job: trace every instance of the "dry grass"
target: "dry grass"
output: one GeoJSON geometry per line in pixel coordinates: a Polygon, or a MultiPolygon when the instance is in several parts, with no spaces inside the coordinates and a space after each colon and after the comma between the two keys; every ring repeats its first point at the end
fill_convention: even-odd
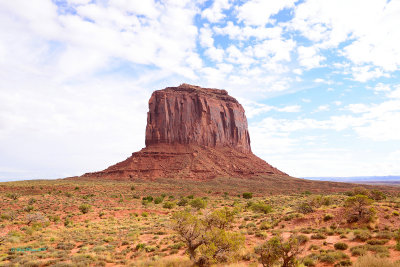
{"type": "MultiPolygon", "coordinates": [[[[164,180],[127,182],[106,181],[58,180],[48,181],[44,180],[0,183],[0,266],[28,266],[62,264],[100,266],[126,265],[137,266],[190,266],[191,262],[185,252],[185,247],[177,235],[171,228],[171,213],[189,208],[197,212],[206,213],[224,207],[238,210],[232,230],[243,233],[246,238],[246,245],[240,256],[240,261],[229,266],[241,266],[256,265],[258,261],[253,249],[275,234],[281,234],[285,239],[293,233],[301,233],[309,238],[313,235],[324,235],[327,239],[311,239],[307,241],[301,258],[315,254],[313,260],[317,263],[330,258],[337,263],[341,260],[331,256],[335,243],[341,242],[349,245],[349,249],[342,251],[351,257],[350,247],[367,245],[364,241],[354,240],[354,231],[363,233],[368,225],[355,224],[349,225],[345,221],[343,204],[347,196],[339,192],[332,192],[322,195],[318,193],[326,187],[303,190],[303,185],[294,190],[282,193],[279,188],[285,182],[220,178],[205,182],[200,181],[164,180]],[[298,207],[303,203],[309,203],[313,208],[312,212],[304,214],[298,212],[298,207]],[[204,200],[206,208],[193,207],[189,204],[196,199],[204,200]],[[46,248],[42,251],[11,251],[12,248],[25,248],[30,247],[34,249],[46,248]],[[243,192],[253,192],[253,198],[243,199],[243,192]],[[90,207],[85,214],[82,210],[82,205],[90,207]],[[332,215],[329,220],[324,220],[326,214],[332,215]],[[314,246],[314,250],[307,249],[314,246]]],[[[376,228],[371,228],[368,232],[374,239],[391,238],[388,242],[381,245],[385,255],[388,250],[392,261],[400,259],[400,252],[394,250],[395,232],[400,228],[400,222],[396,216],[385,216],[400,211],[400,199],[395,194],[384,200],[378,201],[373,205],[377,212],[376,228]]]]}

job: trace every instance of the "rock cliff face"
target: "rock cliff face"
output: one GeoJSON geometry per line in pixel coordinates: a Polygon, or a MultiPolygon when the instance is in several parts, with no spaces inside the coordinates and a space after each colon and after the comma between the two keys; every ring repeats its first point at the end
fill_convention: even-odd
{"type": "Polygon", "coordinates": [[[242,106],[224,90],[204,88],[187,84],[183,84],[177,87],[170,87],[154,92],[149,101],[149,108],[146,131],[146,147],[135,153],[124,161],[111,166],[103,171],[84,174],[85,178],[123,179],[127,180],[141,178],[179,178],[208,179],[218,177],[247,177],[288,176],[251,153],[251,149],[246,117],[242,106]]]}
{"type": "Polygon", "coordinates": [[[194,144],[202,146],[215,147],[221,147],[228,146],[245,153],[251,153],[249,133],[247,127],[247,122],[243,107],[232,97],[224,90],[210,89],[206,89],[190,85],[184,84],[178,87],[169,87],[163,90],[155,91],[152,95],[149,102],[149,108],[146,131],[146,146],[159,143],[174,144],[194,144]]]}

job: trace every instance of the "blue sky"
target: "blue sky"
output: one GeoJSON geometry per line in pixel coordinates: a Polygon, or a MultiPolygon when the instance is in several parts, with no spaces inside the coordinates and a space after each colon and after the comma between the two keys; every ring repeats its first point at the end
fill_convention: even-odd
{"type": "Polygon", "coordinates": [[[248,119],[253,152],[274,166],[296,177],[335,176],[400,175],[400,30],[400,2],[381,0],[358,1],[328,0],[235,1],[231,0],[199,1],[171,0],[166,1],[142,0],[68,0],[0,1],[0,179],[59,178],[102,169],[124,159],[144,146],[147,104],[152,91],[185,83],[227,90],[244,105],[248,119]]]}

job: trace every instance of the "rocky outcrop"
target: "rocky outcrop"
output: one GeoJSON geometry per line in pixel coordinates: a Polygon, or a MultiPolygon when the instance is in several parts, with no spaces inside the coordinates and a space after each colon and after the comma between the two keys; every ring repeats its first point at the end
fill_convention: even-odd
{"type": "Polygon", "coordinates": [[[252,177],[283,176],[288,176],[251,153],[250,140],[245,113],[243,108],[236,99],[232,97],[224,90],[206,88],[185,84],[176,87],[170,87],[153,92],[149,102],[149,108],[146,131],[146,147],[140,151],[134,153],[127,159],[108,168],[103,171],[84,174],[85,178],[123,179],[152,178],[179,178],[208,179],[218,177],[241,177],[248,178],[252,177]]]}
{"type": "Polygon", "coordinates": [[[247,121],[243,107],[238,102],[236,99],[228,95],[227,91],[223,90],[203,88],[186,84],[176,87],[169,87],[163,90],[154,91],[149,101],[149,108],[146,131],[146,146],[159,143],[174,144],[192,144],[210,147],[221,147],[228,146],[245,153],[251,152],[247,121]]]}

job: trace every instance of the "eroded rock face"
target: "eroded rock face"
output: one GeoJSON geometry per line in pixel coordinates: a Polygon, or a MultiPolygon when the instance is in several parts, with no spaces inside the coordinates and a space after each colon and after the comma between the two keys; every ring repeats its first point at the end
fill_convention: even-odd
{"type": "Polygon", "coordinates": [[[195,86],[184,84],[178,87],[171,87],[153,92],[149,102],[149,108],[146,131],[146,147],[140,151],[134,153],[128,158],[102,171],[84,174],[84,178],[127,180],[139,179],[172,178],[209,179],[217,177],[234,177],[241,178],[264,177],[282,177],[287,175],[256,156],[251,152],[250,141],[244,109],[239,103],[224,90],[202,88],[195,86]]]}
{"type": "Polygon", "coordinates": [[[149,101],[149,108],[146,131],[146,146],[162,143],[171,144],[192,144],[211,147],[220,147],[227,146],[246,153],[250,153],[251,151],[247,122],[243,108],[236,99],[232,97],[224,90],[202,88],[195,86],[184,84],[178,87],[169,87],[165,89],[156,91],[152,95],[149,101]]]}

